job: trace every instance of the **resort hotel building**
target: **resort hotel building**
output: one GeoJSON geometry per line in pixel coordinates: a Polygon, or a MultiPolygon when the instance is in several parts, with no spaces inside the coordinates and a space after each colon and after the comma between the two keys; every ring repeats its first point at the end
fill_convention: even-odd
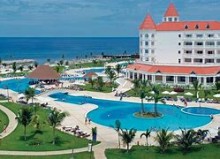
{"type": "Polygon", "coordinates": [[[127,78],[132,79],[137,79],[148,80],[154,83],[160,83],[174,85],[190,85],[196,79],[204,86],[210,86],[214,84],[218,81],[220,81],[220,21],[181,21],[179,14],[174,5],[171,3],[165,13],[162,22],[158,24],[155,23],[152,17],[148,14],[140,26],[139,31],[139,50],[140,58],[133,64],[128,66],[126,74],[127,78]]]}

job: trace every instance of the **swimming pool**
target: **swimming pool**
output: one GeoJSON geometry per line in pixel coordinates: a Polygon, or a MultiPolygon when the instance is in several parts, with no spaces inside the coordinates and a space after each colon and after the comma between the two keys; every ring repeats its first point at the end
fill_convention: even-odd
{"type": "Polygon", "coordinates": [[[190,107],[182,109],[183,112],[189,113],[197,115],[204,115],[208,116],[218,114],[220,114],[220,110],[210,108],[204,107],[190,107]]]}
{"type": "MultiPolygon", "coordinates": [[[[29,81],[31,81],[27,78],[21,78],[17,79],[13,79],[5,80],[0,82],[0,88],[6,89],[8,86],[8,89],[12,90],[19,93],[24,93],[24,92],[29,86],[29,81]]],[[[36,94],[38,94],[41,92],[38,90],[36,90],[36,94]]]]}
{"type": "MultiPolygon", "coordinates": [[[[154,119],[146,119],[134,117],[134,113],[140,110],[141,103],[136,103],[117,101],[104,100],[81,96],[74,96],[62,93],[56,93],[49,96],[54,98],[58,101],[64,101],[70,103],[78,104],[89,103],[98,105],[98,109],[96,109],[88,113],[88,118],[90,118],[93,122],[110,127],[114,127],[115,120],[120,120],[122,124],[122,128],[128,129],[133,128],[138,130],[145,131],[148,127],[148,129],[153,128],[158,129],[165,128],[169,128],[169,130],[176,130],[180,128],[186,128],[186,129],[198,127],[208,124],[212,119],[208,116],[203,116],[193,115],[182,112],[179,107],[161,104],[158,104],[158,111],[163,113],[163,117],[154,119]]],[[[145,104],[145,109],[148,111],[153,111],[153,104],[145,104]]]]}

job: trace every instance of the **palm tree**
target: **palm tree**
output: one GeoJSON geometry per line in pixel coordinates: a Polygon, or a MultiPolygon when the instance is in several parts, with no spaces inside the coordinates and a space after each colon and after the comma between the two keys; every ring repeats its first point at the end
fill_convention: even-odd
{"type": "Polygon", "coordinates": [[[141,83],[140,85],[140,80],[136,79],[132,81],[133,85],[133,89],[134,89],[136,96],[138,92],[139,87],[140,89],[141,83]]]}
{"type": "Polygon", "coordinates": [[[110,73],[112,69],[111,66],[107,66],[105,69],[105,74],[109,75],[107,74],[109,74],[109,71],[110,73]]]}
{"type": "Polygon", "coordinates": [[[127,153],[129,150],[129,146],[130,144],[133,140],[136,134],[136,129],[133,129],[133,128],[129,130],[123,130],[121,129],[120,137],[121,136],[122,137],[122,141],[126,144],[127,149],[127,153]]]}
{"type": "Polygon", "coordinates": [[[66,61],[65,64],[67,67],[69,65],[69,61],[66,61]]]}
{"type": "Polygon", "coordinates": [[[99,76],[97,79],[97,87],[99,91],[101,91],[104,85],[103,78],[99,76]]]}
{"type": "Polygon", "coordinates": [[[88,81],[91,85],[92,87],[93,89],[94,87],[95,81],[91,78],[89,78],[88,81]]]}
{"type": "Polygon", "coordinates": [[[19,68],[20,72],[24,72],[23,71],[24,66],[22,65],[20,65],[19,68]]]}
{"type": "Polygon", "coordinates": [[[165,152],[171,144],[171,140],[173,139],[173,134],[171,131],[169,134],[168,129],[163,129],[160,131],[158,131],[156,136],[155,139],[159,144],[161,152],[165,152]]]}
{"type": "Polygon", "coordinates": [[[34,65],[36,69],[38,66],[38,64],[35,60],[34,65]]]}
{"type": "Polygon", "coordinates": [[[121,123],[118,119],[117,121],[116,119],[114,128],[118,135],[118,144],[120,150],[120,133],[121,127],[121,123]]]}
{"type": "Polygon", "coordinates": [[[144,135],[146,139],[146,144],[148,147],[148,138],[150,137],[151,131],[152,130],[147,129],[144,134],[143,132],[140,136],[142,138],[144,135]]]}
{"type": "Polygon", "coordinates": [[[56,140],[55,137],[55,130],[56,126],[60,125],[60,124],[64,119],[67,115],[66,113],[57,111],[55,108],[49,113],[48,118],[49,124],[52,126],[53,130],[53,143],[54,145],[56,141],[54,140],[56,140]]]}
{"type": "Polygon", "coordinates": [[[32,67],[34,66],[30,65],[28,67],[30,71],[34,68],[32,67]]]}
{"type": "Polygon", "coordinates": [[[118,76],[119,76],[119,72],[120,73],[122,68],[120,64],[117,64],[115,68],[116,71],[118,76]]]}
{"type": "Polygon", "coordinates": [[[17,117],[15,118],[19,120],[18,121],[24,126],[24,140],[26,140],[26,129],[27,127],[30,123],[32,119],[32,112],[30,108],[22,108],[19,112],[17,117]]]}
{"type": "Polygon", "coordinates": [[[188,130],[183,130],[182,128],[181,133],[182,134],[178,135],[175,136],[176,140],[176,144],[185,152],[189,150],[191,146],[195,143],[199,143],[199,135],[198,137],[197,132],[192,129],[188,130]]]}
{"type": "Polygon", "coordinates": [[[197,99],[198,97],[198,92],[201,88],[202,86],[201,82],[199,85],[199,81],[197,79],[192,82],[194,89],[195,92],[194,95],[197,99]]]}
{"type": "Polygon", "coordinates": [[[28,103],[29,99],[32,99],[32,103],[33,105],[33,101],[35,94],[35,89],[30,87],[28,87],[25,91],[24,93],[27,101],[28,103]]]}
{"type": "Polygon", "coordinates": [[[113,84],[113,80],[115,79],[115,72],[112,70],[107,74],[111,84],[113,84]]]}
{"type": "Polygon", "coordinates": [[[144,89],[143,91],[142,89],[140,93],[141,105],[141,114],[143,115],[145,112],[144,105],[143,101],[146,96],[144,89]]]}
{"type": "Polygon", "coordinates": [[[152,94],[152,98],[154,101],[154,110],[155,116],[158,116],[159,114],[157,108],[157,103],[160,102],[165,103],[165,102],[161,96],[160,95],[159,89],[156,85],[152,85],[154,86],[150,86],[152,87],[152,92],[153,90],[154,94],[152,94]]]}
{"type": "Polygon", "coordinates": [[[209,94],[210,96],[211,92],[212,91],[204,89],[203,92],[204,90],[204,96],[205,102],[207,99],[209,94]]]}
{"type": "Polygon", "coordinates": [[[197,134],[199,138],[200,141],[203,141],[208,134],[209,130],[203,130],[199,129],[197,132],[197,134]]]}
{"type": "Polygon", "coordinates": [[[61,60],[59,62],[60,66],[62,66],[64,62],[65,61],[61,60]]]}
{"type": "Polygon", "coordinates": [[[16,62],[13,62],[12,67],[14,74],[17,70],[16,62]]]}

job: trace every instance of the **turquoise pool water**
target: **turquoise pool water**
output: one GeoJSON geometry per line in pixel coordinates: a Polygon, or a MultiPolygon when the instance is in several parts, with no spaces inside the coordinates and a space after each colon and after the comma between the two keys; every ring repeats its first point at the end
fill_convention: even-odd
{"type": "MultiPolygon", "coordinates": [[[[163,117],[155,119],[148,119],[136,118],[133,114],[138,111],[140,111],[140,107],[141,107],[140,103],[135,103],[119,101],[115,101],[96,99],[90,97],[80,96],[74,96],[62,93],[56,93],[49,96],[54,98],[58,101],[62,101],[70,103],[78,104],[80,105],[85,103],[89,103],[98,105],[98,109],[96,109],[88,113],[88,118],[90,118],[93,122],[110,127],[114,127],[115,120],[120,120],[122,124],[122,128],[128,129],[133,128],[144,131],[148,128],[159,129],[164,128],[168,128],[171,130],[176,130],[180,128],[187,128],[185,129],[199,127],[209,123],[211,120],[209,116],[201,116],[188,114],[181,111],[181,109],[175,106],[166,105],[162,104],[158,104],[158,111],[163,113],[163,117]]],[[[145,109],[148,111],[153,111],[153,104],[145,104],[145,109]]]]}
{"type": "Polygon", "coordinates": [[[186,108],[182,109],[183,111],[189,113],[197,115],[205,115],[210,116],[211,115],[220,114],[220,110],[210,108],[204,107],[188,107],[190,108],[186,108]]]}
{"type": "MultiPolygon", "coordinates": [[[[0,82],[0,88],[6,89],[7,86],[8,88],[9,89],[19,93],[24,93],[24,92],[29,86],[29,84],[28,84],[30,80],[26,78],[21,78],[23,79],[15,79],[5,80],[0,82]]],[[[38,94],[41,92],[38,90],[36,90],[36,93],[38,94]]]]}

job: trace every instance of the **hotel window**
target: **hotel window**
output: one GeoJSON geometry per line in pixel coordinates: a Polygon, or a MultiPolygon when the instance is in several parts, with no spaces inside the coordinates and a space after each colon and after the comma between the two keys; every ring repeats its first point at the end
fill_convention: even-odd
{"type": "Polygon", "coordinates": [[[198,50],[197,53],[198,54],[203,54],[203,51],[202,50],[198,50]]]}
{"type": "Polygon", "coordinates": [[[220,50],[219,51],[218,49],[217,54],[220,54],[220,50]]]}
{"type": "Polygon", "coordinates": [[[193,62],[198,63],[203,63],[203,59],[199,59],[197,58],[193,60],[195,61],[193,62]]]}
{"type": "Polygon", "coordinates": [[[214,46],[215,44],[215,42],[206,42],[206,45],[209,46],[214,46]]]}
{"type": "Polygon", "coordinates": [[[171,22],[172,22],[172,18],[168,18],[168,21],[171,22]]]}
{"type": "Polygon", "coordinates": [[[189,63],[193,60],[190,58],[186,58],[183,60],[187,63],[189,63]]]}
{"type": "Polygon", "coordinates": [[[214,34],[208,34],[209,39],[210,38],[213,38],[214,36],[214,34]]]}
{"type": "Polygon", "coordinates": [[[181,59],[178,59],[178,63],[181,63],[181,59]]]}
{"type": "Polygon", "coordinates": [[[152,40],[151,45],[154,46],[154,42],[152,40]]]}
{"type": "Polygon", "coordinates": [[[195,45],[199,46],[203,46],[203,42],[196,42],[195,45]]]}
{"type": "Polygon", "coordinates": [[[185,36],[188,38],[192,38],[192,34],[186,34],[185,36]]]}
{"type": "Polygon", "coordinates": [[[208,55],[213,55],[214,53],[214,51],[212,50],[210,50],[208,51],[207,52],[208,55]]]}
{"type": "Polygon", "coordinates": [[[195,29],[199,29],[199,25],[197,25],[196,24],[195,29]]]}
{"type": "Polygon", "coordinates": [[[194,44],[191,42],[185,42],[184,45],[188,46],[192,46],[194,44]]]}
{"type": "Polygon", "coordinates": [[[152,33],[151,38],[154,38],[154,34],[153,35],[152,33]]]}
{"type": "Polygon", "coordinates": [[[188,26],[186,24],[185,27],[186,31],[188,28],[188,26]]]}
{"type": "Polygon", "coordinates": [[[192,54],[192,50],[185,50],[185,53],[188,54],[192,54]]]}
{"type": "Polygon", "coordinates": [[[181,54],[181,51],[178,51],[178,54],[181,54]]]}
{"type": "Polygon", "coordinates": [[[181,34],[179,34],[178,37],[181,37],[181,34]]]}
{"type": "Polygon", "coordinates": [[[199,38],[203,38],[203,34],[197,34],[196,37],[199,38]]]}
{"type": "Polygon", "coordinates": [[[147,49],[145,49],[145,53],[149,53],[149,50],[147,49]]]}
{"type": "Polygon", "coordinates": [[[207,23],[206,29],[209,29],[210,27],[209,23],[208,25],[207,23]]]}
{"type": "Polygon", "coordinates": [[[145,34],[145,38],[148,38],[150,36],[147,34],[145,34]]]}
{"type": "Polygon", "coordinates": [[[220,59],[217,59],[216,62],[219,63],[220,63],[220,59]]]}
{"type": "Polygon", "coordinates": [[[178,44],[180,47],[181,43],[181,42],[179,42],[178,44]]]}
{"type": "Polygon", "coordinates": [[[218,47],[220,45],[220,41],[218,41],[217,43],[218,47]]]}
{"type": "Polygon", "coordinates": [[[153,48],[151,51],[152,55],[154,52],[153,48]]]}
{"type": "Polygon", "coordinates": [[[145,41],[145,46],[148,46],[148,41],[145,41]]]}
{"type": "Polygon", "coordinates": [[[214,63],[214,59],[205,59],[205,63],[214,63]]]}

